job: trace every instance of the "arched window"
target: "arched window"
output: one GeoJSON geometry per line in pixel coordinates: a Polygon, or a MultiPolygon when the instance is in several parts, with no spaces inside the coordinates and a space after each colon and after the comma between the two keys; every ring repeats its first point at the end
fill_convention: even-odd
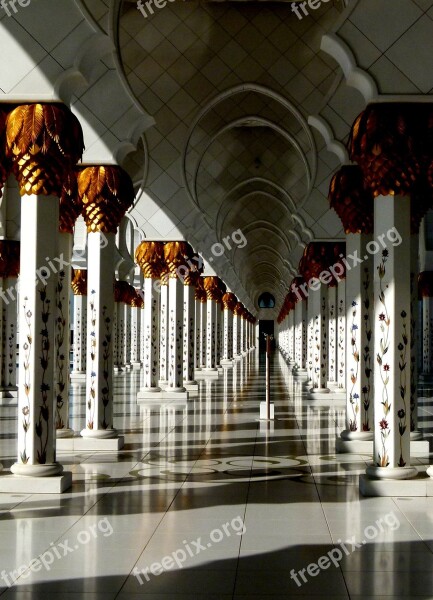
{"type": "Polygon", "coordinates": [[[273,295],[268,292],[264,292],[259,298],[258,303],[259,308],[274,308],[275,306],[275,299],[273,295]]]}

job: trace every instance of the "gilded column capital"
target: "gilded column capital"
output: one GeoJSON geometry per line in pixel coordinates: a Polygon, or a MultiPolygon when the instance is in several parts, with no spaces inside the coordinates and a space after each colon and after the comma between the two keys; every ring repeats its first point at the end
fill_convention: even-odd
{"type": "Polygon", "coordinates": [[[184,285],[189,286],[196,286],[204,270],[203,262],[200,256],[196,254],[194,254],[189,262],[188,266],[188,270],[183,278],[184,285]]]}
{"type": "Polygon", "coordinates": [[[6,154],[12,161],[13,171],[17,179],[21,195],[52,195],[61,196],[63,184],[67,177],[81,158],[84,147],[82,130],[79,121],[65,105],[52,103],[41,104],[37,103],[17,106],[6,117],[6,154]]]}
{"type": "Polygon", "coordinates": [[[418,293],[420,299],[427,297],[433,297],[433,271],[424,271],[419,274],[418,279],[418,293]]]}
{"type": "Polygon", "coordinates": [[[238,301],[236,296],[232,293],[226,292],[222,297],[222,301],[224,308],[233,312],[236,305],[238,301]]]}
{"type": "Polygon", "coordinates": [[[237,302],[237,303],[234,309],[234,315],[238,316],[242,316],[244,308],[243,304],[241,302],[237,302]]]}
{"type": "Polygon", "coordinates": [[[83,269],[73,269],[72,275],[71,286],[74,295],[81,296],[87,295],[87,270],[83,269]]]}
{"type": "Polygon", "coordinates": [[[114,299],[117,303],[121,302],[127,304],[129,300],[130,295],[129,284],[125,281],[119,280],[114,281],[114,299]]]}
{"type": "Polygon", "coordinates": [[[67,175],[63,183],[60,199],[59,210],[59,233],[73,233],[76,220],[81,213],[82,209],[82,204],[78,196],[78,189],[77,176],[75,171],[71,171],[67,175]]]}
{"type": "Polygon", "coordinates": [[[136,300],[136,291],[134,287],[130,284],[128,284],[128,292],[126,298],[126,304],[127,304],[132,307],[136,300]]]}
{"type": "Polygon", "coordinates": [[[204,278],[200,276],[200,277],[197,278],[195,289],[195,299],[201,302],[202,303],[206,303],[207,301],[207,296],[206,292],[204,288],[204,278]]]}
{"type": "Polygon", "coordinates": [[[183,280],[187,276],[193,265],[191,261],[194,255],[194,251],[188,242],[182,241],[178,241],[174,242],[168,242],[164,244],[164,256],[166,264],[168,268],[169,278],[179,278],[183,280]]]}
{"type": "Polygon", "coordinates": [[[13,240],[0,240],[0,278],[17,278],[20,271],[20,242],[13,240]]]}
{"type": "Polygon", "coordinates": [[[308,295],[308,291],[301,286],[305,286],[306,282],[303,276],[295,276],[292,281],[288,290],[293,293],[296,299],[295,302],[307,299],[308,295]]]}
{"type": "Polygon", "coordinates": [[[366,109],[359,115],[353,124],[349,140],[349,151],[351,160],[357,162],[362,168],[366,184],[371,190],[374,196],[383,195],[410,195],[415,183],[419,178],[423,167],[422,145],[428,122],[428,105],[409,103],[377,103],[368,105],[366,109]]]}
{"type": "Polygon", "coordinates": [[[131,297],[131,307],[139,308],[143,308],[144,306],[143,294],[141,290],[137,289],[134,289],[135,295],[134,293],[134,297],[131,297]]]}
{"type": "Polygon", "coordinates": [[[208,299],[214,300],[218,303],[222,303],[222,298],[226,290],[226,286],[219,277],[215,276],[208,276],[203,278],[203,283],[206,294],[208,299]]]}
{"type": "Polygon", "coordinates": [[[119,224],[125,213],[133,205],[135,194],[131,178],[120,166],[114,165],[87,166],[77,172],[79,198],[83,206],[82,213],[85,220],[88,232],[116,233],[119,224]]]}
{"type": "Polygon", "coordinates": [[[343,165],[334,175],[331,180],[328,197],[331,207],[335,210],[343,225],[346,234],[353,233],[373,233],[373,228],[374,198],[371,190],[365,188],[363,171],[359,165],[343,165]]]}
{"type": "Polygon", "coordinates": [[[6,156],[6,126],[7,116],[10,109],[5,105],[1,105],[0,108],[0,198],[2,197],[4,185],[12,169],[12,164],[10,158],[6,156]]]}
{"type": "Polygon", "coordinates": [[[305,248],[298,269],[301,275],[307,282],[313,279],[321,279],[321,282],[330,285],[336,285],[337,281],[334,275],[329,268],[339,266],[339,279],[345,278],[345,265],[340,255],[345,255],[345,242],[310,242],[305,248]],[[323,282],[320,277],[322,274],[323,282]]]}
{"type": "Polygon", "coordinates": [[[152,242],[142,241],[137,247],[135,253],[135,258],[136,262],[141,268],[144,278],[149,279],[160,279],[163,273],[166,268],[164,256],[164,244],[161,242],[152,242]]]}

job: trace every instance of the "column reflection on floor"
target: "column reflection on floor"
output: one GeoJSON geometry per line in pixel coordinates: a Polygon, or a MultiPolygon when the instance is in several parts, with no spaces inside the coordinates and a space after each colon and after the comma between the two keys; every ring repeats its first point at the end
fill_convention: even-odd
{"type": "MultiPolygon", "coordinates": [[[[50,592],[76,600],[151,598],[160,600],[192,598],[203,600],[278,599],[291,597],[382,598],[385,593],[429,598],[433,594],[431,524],[432,498],[360,498],[357,479],[371,459],[369,455],[336,455],[335,440],[345,426],[345,401],[308,399],[306,377],[294,375],[278,353],[271,360],[271,394],[277,418],[271,423],[259,421],[259,402],[264,399],[264,356],[252,351],[215,378],[200,381],[198,394],[186,400],[135,402],[141,371],[122,372],[114,377],[114,425],[125,438],[125,447],[120,453],[62,453],[59,460],[73,472],[73,489],[60,497],[20,494],[0,496],[0,566],[8,574],[60,543],[82,539],[93,525],[97,534],[63,559],[55,559],[49,570],[30,571],[8,591],[6,581],[0,580],[1,600],[20,597],[15,591],[24,592],[26,600],[51,597],[50,592]],[[342,551],[340,560],[310,576],[307,567],[333,551],[339,557],[340,542],[354,538],[361,545],[348,554],[342,551]]],[[[17,407],[14,402],[0,405],[1,422],[0,461],[7,467],[15,460],[17,407]]],[[[85,421],[85,385],[73,383],[70,425],[79,432],[85,421]]],[[[420,427],[430,427],[433,417],[428,404],[432,391],[427,385],[420,392],[420,427]]],[[[418,469],[426,469],[429,458],[415,458],[418,469]]]]}

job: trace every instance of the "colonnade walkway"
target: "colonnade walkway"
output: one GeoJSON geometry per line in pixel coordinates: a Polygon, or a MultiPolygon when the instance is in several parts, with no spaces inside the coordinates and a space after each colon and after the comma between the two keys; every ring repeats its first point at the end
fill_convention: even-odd
{"type": "MultiPolygon", "coordinates": [[[[136,404],[141,372],[133,371],[115,376],[114,426],[125,435],[125,447],[120,453],[61,454],[59,459],[73,474],[73,488],[61,495],[0,494],[0,598],[7,599],[174,600],[284,599],[299,595],[310,599],[433,598],[433,498],[363,498],[358,491],[358,475],[365,472],[370,455],[335,455],[335,438],[345,426],[345,402],[307,400],[302,379],[296,379],[278,353],[273,354],[271,380],[276,416],[274,423],[259,421],[259,401],[264,399],[264,358],[252,352],[214,379],[200,381],[198,396],[189,399],[136,404]],[[11,588],[14,573],[23,572],[11,588]]],[[[0,405],[0,459],[7,468],[16,458],[16,405],[0,405]]],[[[72,402],[71,427],[80,431],[85,420],[84,389],[74,384],[71,391],[81,400],[72,402]]],[[[420,424],[427,436],[433,420],[432,409],[421,399],[420,424]]],[[[413,463],[422,471],[430,462],[428,456],[413,458],[413,463]]]]}

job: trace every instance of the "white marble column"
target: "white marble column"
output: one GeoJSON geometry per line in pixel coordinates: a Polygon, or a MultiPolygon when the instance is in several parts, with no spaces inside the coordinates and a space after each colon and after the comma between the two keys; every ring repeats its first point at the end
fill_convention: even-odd
{"type": "Polygon", "coordinates": [[[328,364],[328,346],[327,342],[328,328],[328,287],[316,280],[315,289],[310,287],[309,301],[311,304],[311,308],[313,332],[313,355],[312,384],[311,393],[329,393],[329,388],[327,388],[328,364]]]}
{"type": "Polygon", "coordinates": [[[374,422],[373,412],[374,406],[374,391],[373,370],[374,364],[373,331],[374,309],[373,286],[373,256],[367,252],[366,247],[372,240],[372,234],[347,233],[346,238],[346,254],[350,255],[366,257],[362,264],[346,270],[346,358],[347,372],[346,405],[346,428],[341,434],[341,438],[346,441],[361,440],[366,441],[373,439],[374,422]]]}
{"type": "Polygon", "coordinates": [[[238,302],[234,310],[233,323],[233,349],[234,359],[238,361],[241,357],[240,340],[240,322],[241,318],[240,311],[242,311],[242,304],[238,302]]]}
{"type": "Polygon", "coordinates": [[[337,285],[329,285],[328,288],[328,387],[337,387],[337,346],[338,342],[337,333],[337,285]]]}
{"type": "Polygon", "coordinates": [[[410,242],[410,285],[411,301],[410,324],[411,339],[410,344],[410,429],[411,433],[410,436],[411,440],[419,440],[424,437],[418,426],[418,395],[417,391],[418,375],[417,355],[416,332],[416,328],[418,320],[418,284],[417,286],[419,271],[419,234],[412,231],[410,242]]]}
{"type": "Polygon", "coordinates": [[[200,370],[206,369],[206,357],[207,335],[207,299],[205,293],[205,297],[200,299],[200,341],[199,360],[200,370]]]}
{"type": "Polygon", "coordinates": [[[235,295],[231,293],[226,293],[223,297],[224,308],[223,315],[224,324],[223,339],[223,354],[221,363],[228,367],[233,366],[233,311],[237,303],[237,299],[235,295]]]}
{"type": "MultiPolygon", "coordinates": [[[[374,363],[374,417],[375,421],[373,465],[366,468],[367,476],[391,479],[406,479],[416,476],[417,472],[416,468],[410,466],[410,251],[405,243],[398,245],[389,244],[387,248],[374,254],[374,285],[375,299],[374,322],[374,352],[376,359],[374,363]]],[[[410,199],[406,196],[379,196],[375,199],[374,210],[374,234],[376,240],[385,231],[397,230],[400,237],[410,243],[410,199]]]]}
{"type": "MultiPolygon", "coordinates": [[[[143,332],[144,338],[143,373],[144,381],[140,392],[153,393],[160,392],[159,381],[159,375],[160,357],[159,353],[160,347],[160,302],[161,296],[160,289],[154,284],[159,280],[149,277],[145,277],[144,282],[144,317],[143,332]]],[[[166,286],[162,286],[161,289],[166,286]]]]}
{"type": "Polygon", "coordinates": [[[47,257],[52,258],[58,256],[58,239],[59,199],[54,196],[39,197],[34,195],[24,195],[22,199],[21,226],[20,298],[19,315],[20,347],[18,406],[18,461],[10,468],[13,474],[39,477],[58,475],[64,468],[56,461],[55,426],[54,356],[52,350],[55,346],[55,312],[57,279],[47,264],[47,257]],[[48,234],[42,235],[42,230],[48,234]],[[35,272],[37,279],[35,286],[35,272]]]}
{"type": "Polygon", "coordinates": [[[131,370],[133,365],[132,366],[131,353],[132,334],[131,327],[131,306],[130,304],[131,300],[131,296],[125,304],[124,302],[124,316],[125,326],[124,349],[124,354],[123,361],[127,370],[131,370]]]}
{"type": "Polygon", "coordinates": [[[421,380],[428,380],[433,378],[433,271],[423,271],[419,277],[419,293],[422,299],[422,371],[421,380]]]}
{"type": "Polygon", "coordinates": [[[196,322],[195,324],[196,310],[195,291],[194,278],[185,278],[184,283],[184,303],[183,344],[183,377],[185,386],[194,386],[198,383],[195,381],[194,368],[195,346],[195,334],[196,322]]]}
{"type": "Polygon", "coordinates": [[[301,299],[296,302],[295,307],[295,365],[297,365],[299,371],[305,371],[306,367],[306,347],[307,343],[306,339],[307,337],[306,333],[307,325],[307,308],[305,299],[301,299]]]}
{"type": "MultiPolygon", "coordinates": [[[[132,367],[135,369],[141,368],[142,364],[141,359],[141,324],[142,316],[141,314],[144,309],[144,303],[142,297],[142,291],[135,289],[136,296],[133,300],[131,306],[131,359],[132,367]]],[[[158,364],[158,376],[159,374],[159,362],[158,364]]]]}
{"type": "Polygon", "coordinates": [[[87,334],[86,336],[87,320],[87,270],[74,270],[74,276],[71,285],[74,293],[73,310],[74,338],[73,336],[73,368],[71,374],[71,380],[76,381],[85,380],[86,376],[87,334]]]}
{"type": "Polygon", "coordinates": [[[287,350],[287,357],[289,363],[294,363],[295,351],[295,321],[294,306],[287,315],[287,343],[288,341],[287,350]]]}
{"type": "Polygon", "coordinates": [[[169,281],[168,290],[169,298],[168,302],[169,306],[168,315],[168,342],[169,346],[168,353],[168,379],[167,392],[173,392],[177,393],[186,391],[183,382],[183,329],[184,317],[183,313],[184,307],[184,300],[183,296],[184,288],[183,282],[177,277],[170,276],[169,281]]]}
{"type": "MultiPolygon", "coordinates": [[[[168,280],[165,273],[161,276],[160,299],[160,354],[159,377],[159,384],[162,389],[168,386],[168,352],[169,344],[168,337],[169,333],[168,320],[169,298],[168,291],[168,280]]],[[[145,299],[145,306],[146,304],[146,297],[145,299]]],[[[145,358],[143,360],[144,363],[145,358]]]]}
{"type": "Polygon", "coordinates": [[[86,412],[86,426],[81,432],[82,437],[104,439],[115,438],[119,435],[113,425],[113,339],[114,293],[113,285],[114,281],[114,259],[115,233],[103,233],[98,231],[88,233],[88,286],[87,335],[86,412]]]}
{"type": "Polygon", "coordinates": [[[55,424],[57,437],[73,437],[74,432],[69,426],[69,399],[70,377],[70,306],[69,302],[71,286],[71,264],[73,237],[73,232],[60,232],[59,237],[59,257],[64,260],[65,264],[57,274],[55,344],[54,350],[55,354],[54,382],[56,397],[56,403],[55,424]]]}
{"type": "Polygon", "coordinates": [[[206,371],[217,371],[216,364],[217,327],[217,312],[218,308],[216,301],[208,296],[207,301],[206,321],[207,325],[206,336],[206,371]]]}
{"type": "Polygon", "coordinates": [[[347,374],[346,363],[346,283],[345,279],[341,279],[337,286],[337,369],[336,374],[338,391],[344,393],[346,390],[346,378],[347,374]]]}

